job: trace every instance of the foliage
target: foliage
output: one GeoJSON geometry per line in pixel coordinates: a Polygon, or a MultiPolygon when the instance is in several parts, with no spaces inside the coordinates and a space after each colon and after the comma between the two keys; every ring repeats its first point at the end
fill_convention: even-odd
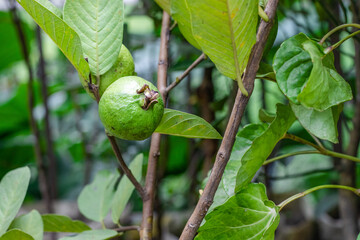
{"type": "MultiPolygon", "coordinates": [[[[91,239],[100,240],[121,236],[121,230],[105,226],[105,219],[111,211],[111,221],[121,228],[120,218],[131,199],[135,210],[141,210],[139,195],[143,203],[156,194],[155,189],[148,189],[148,181],[158,176],[165,179],[160,186],[159,199],[176,210],[191,206],[191,192],[197,192],[197,184],[205,174],[200,174],[198,158],[208,159],[206,164],[201,162],[204,173],[208,171],[220,140],[228,144],[229,153],[221,147],[216,159],[224,164],[220,171],[214,172],[220,181],[211,207],[205,206],[206,216],[195,239],[273,239],[280,220],[280,212],[285,205],[308,193],[307,191],[293,196],[277,205],[267,197],[265,184],[252,182],[261,180],[262,165],[296,155],[317,153],[316,160],[325,155],[360,162],[359,158],[330,150],[331,143],[348,143],[349,131],[340,136],[338,127],[351,126],[350,120],[354,115],[353,95],[357,94],[352,77],[354,73],[341,74],[336,70],[334,49],[339,45],[328,46],[313,39],[316,34],[310,30],[285,39],[277,33],[285,17],[283,11],[270,20],[274,25],[266,44],[263,57],[256,75],[255,89],[249,93],[241,79],[246,73],[250,55],[257,49],[259,23],[268,17],[263,11],[269,1],[239,0],[158,0],[154,1],[174,19],[171,41],[169,80],[180,71],[187,70],[193,79],[187,86],[181,85],[175,90],[162,87],[153,92],[168,97],[163,101],[174,109],[166,108],[155,133],[168,135],[159,146],[159,152],[153,153],[147,149],[148,141],[134,142],[121,141],[119,150],[116,143],[110,141],[121,166],[121,171],[93,170],[116,168],[110,148],[98,118],[93,117],[99,108],[81,89],[81,84],[99,103],[101,97],[97,91],[102,78],[113,69],[116,73],[124,63],[118,61],[120,50],[129,47],[134,58],[139,76],[147,75],[149,82],[156,71],[144,74],[144,62],[151,62],[153,52],[145,56],[144,49],[158,49],[153,35],[133,34],[130,28],[138,21],[146,29],[143,19],[147,19],[152,27],[145,32],[158,32],[160,10],[151,4],[144,10],[149,17],[134,7],[125,8],[123,1],[83,1],[67,0],[62,11],[47,0],[17,0],[62,52],[79,74],[80,82],[68,73],[69,65],[53,51],[45,51],[45,55],[55,55],[49,65],[51,84],[39,93],[40,86],[27,86],[26,76],[19,75],[20,81],[9,81],[13,93],[0,96],[0,115],[5,116],[0,123],[0,135],[7,143],[0,143],[0,148],[7,161],[0,162],[9,171],[0,181],[0,240],[15,239],[42,240],[44,232],[69,233],[61,240],[91,239]],[[33,164],[32,146],[35,142],[27,124],[29,111],[34,114],[41,133],[47,128],[40,95],[47,101],[44,108],[49,108],[55,137],[55,156],[59,165],[59,195],[76,198],[80,212],[88,219],[102,224],[103,229],[92,229],[85,223],[62,215],[50,214],[41,215],[37,210],[16,217],[28,191],[30,197],[39,197],[35,182],[30,182],[30,171],[28,167],[13,169],[28,164],[37,177],[43,167],[38,158],[33,164]],[[223,132],[236,134],[238,127],[228,125],[228,113],[232,108],[231,79],[236,80],[243,96],[252,94],[242,122],[245,126],[240,128],[235,139],[222,139],[223,132]],[[202,80],[190,64],[203,52],[210,59],[199,64],[197,68],[205,69],[202,80]],[[23,97],[35,91],[35,109],[28,109],[23,97]],[[159,162],[158,173],[152,171],[147,155],[150,159],[155,158],[159,162]],[[303,149],[285,138],[310,146],[316,150],[303,149]],[[74,185],[78,182],[76,191],[61,191],[74,185]],[[120,147],[124,154],[131,162],[124,161],[120,155],[120,147]],[[149,169],[144,179],[143,164],[149,169]],[[12,163],[9,156],[19,159],[12,163]],[[86,184],[78,183],[83,177],[86,184]],[[79,165],[87,170],[79,171],[79,165]],[[138,183],[143,189],[133,184],[138,183]]],[[[0,70],[9,69],[10,74],[16,75],[24,69],[16,64],[21,58],[21,48],[14,44],[15,32],[9,13],[0,13],[0,27],[9,37],[0,40],[9,49],[1,51],[0,70]]],[[[30,62],[26,63],[31,71],[31,64],[40,54],[34,52],[32,26],[22,16],[27,48],[32,48],[30,62]]],[[[48,153],[48,142],[37,138],[41,155],[48,153]]],[[[280,7],[301,6],[300,1],[280,1],[280,7]]],[[[106,110],[111,117],[130,119],[129,111],[117,115],[106,110]]],[[[334,174],[324,181],[337,181],[338,176],[334,174]]],[[[336,186],[357,193],[357,190],[348,186],[336,186]]],[[[240,115],[239,106],[235,105],[232,110],[240,115]]],[[[322,20],[325,14],[316,3],[322,20]]],[[[183,77],[175,79],[174,83],[179,84],[183,77]]],[[[282,167],[286,168],[287,161],[282,161],[282,167]]],[[[133,68],[125,75],[133,75],[133,68]]],[[[159,65],[168,64],[160,60],[159,65]]],[[[163,45],[160,51],[167,51],[163,45]]],[[[46,161],[52,157],[46,154],[46,161]]],[[[39,70],[43,63],[39,60],[39,70]]],[[[348,65],[355,65],[349,60],[348,65]]]]}

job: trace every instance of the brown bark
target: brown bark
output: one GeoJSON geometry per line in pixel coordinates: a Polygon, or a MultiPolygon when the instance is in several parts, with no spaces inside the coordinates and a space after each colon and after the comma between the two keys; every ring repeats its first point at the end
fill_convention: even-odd
{"type": "Polygon", "coordinates": [[[278,0],[269,0],[265,12],[268,14],[270,21],[267,23],[263,21],[260,24],[257,36],[257,41],[252,50],[243,80],[244,85],[249,94],[249,98],[243,95],[240,90],[238,90],[231,116],[229,121],[220,147],[218,151],[212,171],[207,184],[202,195],[201,196],[195,209],[187,223],[180,237],[180,240],[189,240],[194,238],[201,223],[213,201],[214,196],[219,184],[230,155],[242,117],[254,87],[254,82],[256,75],[263,53],[266,42],[272,26],[278,4],[278,0]]]}
{"type": "Polygon", "coordinates": [[[38,172],[39,176],[39,188],[42,198],[45,202],[47,211],[53,212],[53,205],[50,194],[50,190],[47,179],[46,174],[41,148],[41,143],[40,133],[35,119],[33,114],[33,110],[35,105],[34,92],[33,86],[34,80],[34,76],[29,57],[29,50],[26,43],[26,38],[16,9],[15,0],[9,0],[10,9],[12,17],[19,39],[23,56],[24,58],[27,69],[28,69],[29,79],[27,87],[27,98],[28,104],[30,125],[33,136],[35,141],[34,145],[35,159],[38,172]]]}
{"type": "MultiPolygon", "coordinates": [[[[143,215],[140,232],[140,239],[145,240],[152,240],[153,218],[153,213],[155,193],[157,163],[160,155],[160,148],[161,134],[154,133],[151,138],[151,143],[149,157],[148,162],[148,166],[145,183],[145,190],[147,198],[143,199],[143,215]]],[[[157,86],[166,104],[166,94],[167,79],[168,57],[169,28],[170,26],[170,18],[169,14],[164,11],[162,21],[161,39],[158,69],[158,79],[157,86]]]]}
{"type": "MultiPolygon", "coordinates": [[[[215,118],[215,114],[211,106],[212,101],[213,103],[214,88],[212,80],[212,72],[213,68],[205,68],[204,73],[203,79],[202,83],[198,89],[198,99],[200,106],[200,110],[202,118],[211,123],[215,118]]],[[[217,140],[211,139],[204,139],[202,143],[202,150],[205,156],[204,160],[203,169],[203,177],[206,177],[213,164],[213,158],[216,153],[217,149],[217,140]]]]}
{"type": "Polygon", "coordinates": [[[39,60],[38,73],[41,84],[41,93],[44,107],[45,111],[44,121],[45,129],[46,151],[48,159],[48,178],[50,189],[50,197],[55,200],[57,193],[57,180],[56,161],[53,144],[53,140],[52,136],[50,120],[50,113],[48,105],[48,93],[47,89],[48,85],[48,81],[47,76],[45,70],[45,60],[43,54],[43,50],[41,34],[41,30],[39,26],[36,26],[36,34],[39,53],[39,60]]]}

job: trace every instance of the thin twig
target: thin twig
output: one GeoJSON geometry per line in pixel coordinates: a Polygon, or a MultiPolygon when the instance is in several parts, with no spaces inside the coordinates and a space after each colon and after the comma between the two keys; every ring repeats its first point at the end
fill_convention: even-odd
{"type": "Polygon", "coordinates": [[[45,137],[47,148],[46,147],[49,164],[49,170],[48,175],[49,183],[51,187],[50,190],[51,198],[55,200],[57,193],[57,180],[56,161],[53,144],[53,140],[52,136],[50,120],[50,113],[48,105],[48,81],[47,76],[45,70],[45,61],[43,53],[43,47],[41,34],[41,30],[38,25],[36,28],[36,33],[39,55],[39,71],[38,73],[41,84],[41,90],[45,113],[44,117],[45,133],[45,137]]]}
{"type": "Polygon", "coordinates": [[[325,169],[320,169],[304,172],[290,175],[280,176],[269,176],[269,180],[274,181],[281,180],[285,180],[293,178],[304,177],[310,175],[321,173],[325,173],[334,171],[336,169],[332,168],[329,168],[325,169]]]}
{"type": "Polygon", "coordinates": [[[138,226],[124,226],[122,227],[121,227],[114,229],[115,231],[120,232],[132,231],[133,230],[139,231],[140,229],[140,227],[138,226]]]}
{"type": "Polygon", "coordinates": [[[309,150],[307,151],[300,151],[286,154],[282,155],[272,158],[271,158],[267,160],[263,163],[263,166],[267,165],[278,160],[293,156],[299,155],[310,154],[321,154],[321,152],[316,150],[309,150]]]}
{"type": "Polygon", "coordinates": [[[145,192],[144,188],[141,185],[136,179],[126,164],[123,159],[120,151],[116,142],[115,138],[112,136],[107,135],[113,150],[119,162],[121,168],[124,172],[125,174],[135,187],[135,188],[138,192],[143,200],[147,198],[145,192]]]}
{"type": "Polygon", "coordinates": [[[278,0],[269,0],[265,11],[270,19],[268,23],[261,21],[257,35],[257,41],[252,50],[243,80],[244,85],[250,96],[243,95],[239,89],[238,91],[232,112],[220,147],[218,151],[212,171],[203,193],[200,198],[196,207],[186,225],[180,237],[180,240],[189,240],[194,238],[201,223],[213,201],[214,196],[218,187],[227,163],[229,159],[231,152],[240,123],[246,107],[254,87],[254,82],[256,75],[270,31],[273,25],[275,15],[278,3],[278,0]]]}
{"type": "Polygon", "coordinates": [[[311,133],[309,132],[310,135],[318,145],[319,147],[324,148],[324,147],[320,140],[315,136],[311,133]]]}
{"type": "Polygon", "coordinates": [[[346,190],[352,192],[358,196],[360,196],[360,192],[359,189],[358,189],[351,187],[340,185],[321,185],[307,190],[303,192],[297,194],[285,200],[278,205],[280,211],[287,205],[295,200],[296,200],[309,194],[318,190],[325,189],[341,189],[346,190]]]}
{"type": "MultiPolygon", "coordinates": [[[[146,177],[145,186],[146,193],[148,196],[148,198],[143,200],[143,213],[140,234],[140,240],[151,240],[152,238],[153,217],[154,199],[155,195],[156,175],[157,164],[160,154],[160,145],[161,135],[155,132],[152,136],[146,177]]],[[[164,99],[164,102],[166,102],[167,71],[168,65],[168,49],[170,28],[170,17],[168,13],[164,11],[163,13],[162,22],[161,38],[159,59],[158,68],[158,77],[157,86],[164,99]]]]}
{"type": "Polygon", "coordinates": [[[175,81],[169,85],[166,89],[166,94],[167,94],[175,87],[186,77],[187,77],[192,70],[204,60],[208,57],[203,53],[185,70],[179,77],[177,77],[175,81]]]}
{"type": "Polygon", "coordinates": [[[47,178],[40,144],[40,135],[38,127],[35,119],[33,114],[33,110],[35,105],[34,100],[34,95],[33,86],[34,78],[33,73],[30,62],[29,55],[29,51],[26,42],[26,38],[19,18],[17,12],[15,2],[14,0],[9,0],[12,19],[17,32],[21,47],[22,52],[29,75],[29,79],[27,87],[28,99],[28,103],[29,117],[32,134],[34,135],[35,141],[34,148],[35,154],[35,158],[39,176],[39,187],[42,197],[46,204],[47,212],[53,212],[53,204],[50,195],[50,191],[47,178]]]}

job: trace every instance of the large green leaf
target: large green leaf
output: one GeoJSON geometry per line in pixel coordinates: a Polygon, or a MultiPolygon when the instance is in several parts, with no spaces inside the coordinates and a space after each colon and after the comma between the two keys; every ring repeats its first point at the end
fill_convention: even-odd
{"type": "Polygon", "coordinates": [[[47,232],[63,232],[80,233],[84,231],[91,230],[91,228],[83,222],[77,220],[73,220],[66,216],[57,215],[53,214],[44,214],[46,215],[42,215],[42,218],[44,226],[44,231],[47,232]]]}
{"type": "Polygon", "coordinates": [[[236,178],[238,171],[241,166],[241,159],[245,153],[249,150],[254,140],[261,136],[267,128],[269,124],[251,124],[246,126],[238,132],[232,151],[228,164],[226,166],[223,176],[216,193],[212,204],[208,212],[208,214],[216,207],[226,202],[230,197],[234,196],[235,192],[236,178]]]}
{"type": "Polygon", "coordinates": [[[191,17],[190,10],[188,6],[188,0],[174,0],[170,2],[171,6],[170,5],[171,14],[174,19],[177,23],[181,32],[185,38],[190,44],[199,49],[201,49],[199,45],[195,39],[193,35],[191,21],[191,17]]]}
{"type": "Polygon", "coordinates": [[[170,0],[155,0],[156,3],[165,11],[170,14],[170,0]]]}
{"type": "Polygon", "coordinates": [[[306,84],[301,93],[299,94],[298,99],[304,107],[313,108],[319,111],[323,111],[331,107],[352,99],[352,91],[350,85],[336,72],[333,62],[334,62],[333,53],[325,56],[316,43],[312,41],[307,41],[303,43],[303,48],[310,54],[313,64],[313,68],[306,84]]]}
{"type": "Polygon", "coordinates": [[[60,18],[53,12],[45,6],[41,4],[39,0],[17,0],[22,7],[26,10],[37,23],[49,36],[55,43],[69,60],[77,70],[84,79],[88,79],[89,73],[89,65],[84,58],[81,44],[80,39],[76,32],[71,28],[60,18]]]}
{"type": "Polygon", "coordinates": [[[313,66],[311,60],[309,53],[304,50],[302,46],[302,43],[309,40],[305,34],[301,33],[294,36],[283,42],[278,50],[275,55],[273,65],[273,69],[275,70],[277,83],[281,91],[293,102],[299,104],[297,97],[300,93],[305,83],[309,77],[313,66]]]}
{"type": "Polygon", "coordinates": [[[102,222],[106,216],[110,209],[114,192],[114,186],[117,176],[108,171],[104,170],[97,173],[94,180],[91,184],[85,186],[78,198],[78,204],[80,212],[86,217],[94,221],[102,222]]]}
{"type": "Polygon", "coordinates": [[[24,232],[28,234],[34,238],[34,240],[42,240],[43,238],[43,222],[41,216],[38,211],[34,210],[31,211],[31,212],[25,215],[20,216],[14,219],[9,228],[9,230],[12,229],[19,229],[24,232]]]}
{"type": "Polygon", "coordinates": [[[338,142],[338,135],[337,124],[340,114],[342,110],[342,106],[334,106],[331,108],[321,112],[317,111],[313,109],[308,109],[301,105],[298,105],[291,103],[292,110],[299,121],[304,128],[311,133],[317,137],[323,139],[336,143],[338,142]]]}
{"type": "MultiPolygon", "coordinates": [[[[134,185],[131,182],[127,177],[128,176],[124,175],[119,183],[112,202],[112,220],[115,224],[119,224],[119,219],[129,200],[131,196],[134,189],[134,185]]],[[[143,159],[144,158],[143,154],[138,154],[134,159],[129,166],[129,168],[132,172],[135,178],[139,181],[141,180],[143,159]]]]}
{"type": "Polygon", "coordinates": [[[96,76],[100,76],[109,70],[117,60],[120,50],[122,44],[123,32],[124,8],[122,0],[66,0],[64,7],[64,21],[70,26],[79,34],[84,52],[84,54],[88,59],[91,72],[96,76]]]}
{"type": "Polygon", "coordinates": [[[226,76],[241,81],[241,75],[246,67],[251,50],[256,41],[256,30],[258,19],[258,0],[189,0],[188,4],[191,14],[193,35],[203,51],[215,64],[219,71],[226,76]]]}
{"type": "Polygon", "coordinates": [[[0,240],[34,240],[34,238],[28,234],[18,229],[13,229],[7,232],[3,235],[0,238],[0,240]]]}
{"type": "Polygon", "coordinates": [[[357,240],[360,240],[360,233],[357,238],[357,240]]]}
{"type": "Polygon", "coordinates": [[[278,207],[266,197],[266,187],[262,184],[249,184],[247,187],[239,191],[224,204],[216,208],[209,214],[205,217],[206,223],[199,228],[196,240],[212,240],[210,239],[223,240],[233,239],[242,240],[258,240],[273,239],[274,233],[278,225],[280,219],[278,207]]]}
{"type": "Polygon", "coordinates": [[[301,33],[284,42],[276,53],[273,66],[276,73],[277,82],[282,92],[293,102],[297,104],[301,104],[308,108],[313,108],[318,111],[323,111],[331,107],[352,99],[352,93],[349,85],[336,71],[333,63],[334,61],[332,53],[325,55],[324,50],[319,44],[311,40],[304,34],[301,33]]]}
{"type": "Polygon", "coordinates": [[[24,168],[19,168],[11,171],[4,176],[0,183],[0,236],[3,235],[8,228],[18,212],[20,208],[25,197],[30,179],[30,171],[28,167],[22,167],[24,168]]]}
{"type": "Polygon", "coordinates": [[[103,240],[111,238],[117,235],[117,232],[113,230],[106,229],[104,230],[97,230],[85,231],[75,236],[67,237],[60,238],[59,240],[99,240],[103,240]]]}
{"type": "Polygon", "coordinates": [[[284,105],[278,104],[276,118],[262,135],[254,140],[251,146],[244,155],[241,159],[241,166],[237,174],[236,181],[236,192],[245,187],[250,183],[252,179],[265,161],[271,153],[276,145],[283,137],[296,119],[290,107],[284,105]]]}
{"type": "Polygon", "coordinates": [[[207,122],[203,119],[195,115],[190,114],[170,109],[165,109],[164,114],[161,121],[159,125],[155,131],[156,132],[163,134],[193,138],[218,139],[222,139],[221,135],[207,122]]]}

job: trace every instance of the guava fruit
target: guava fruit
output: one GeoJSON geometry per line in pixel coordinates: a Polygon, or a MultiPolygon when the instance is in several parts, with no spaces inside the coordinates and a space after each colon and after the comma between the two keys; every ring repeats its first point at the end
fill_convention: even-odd
{"type": "Polygon", "coordinates": [[[149,137],[154,131],[160,122],[164,112],[164,102],[157,88],[150,82],[142,78],[135,76],[127,76],[119,79],[112,83],[106,90],[102,96],[99,103],[99,112],[100,118],[108,133],[119,138],[129,140],[143,140],[149,137]]]}
{"type": "MultiPolygon", "coordinates": [[[[100,81],[99,96],[101,97],[105,91],[113,82],[122,77],[136,75],[135,70],[134,62],[131,54],[127,48],[123,45],[122,44],[118,58],[112,67],[104,74],[100,76],[100,81]]],[[[95,99],[95,97],[92,91],[90,91],[88,84],[85,80],[80,77],[81,82],[87,93],[94,99],[95,99]]],[[[91,76],[93,84],[97,82],[96,76],[93,75],[91,76]]]]}

